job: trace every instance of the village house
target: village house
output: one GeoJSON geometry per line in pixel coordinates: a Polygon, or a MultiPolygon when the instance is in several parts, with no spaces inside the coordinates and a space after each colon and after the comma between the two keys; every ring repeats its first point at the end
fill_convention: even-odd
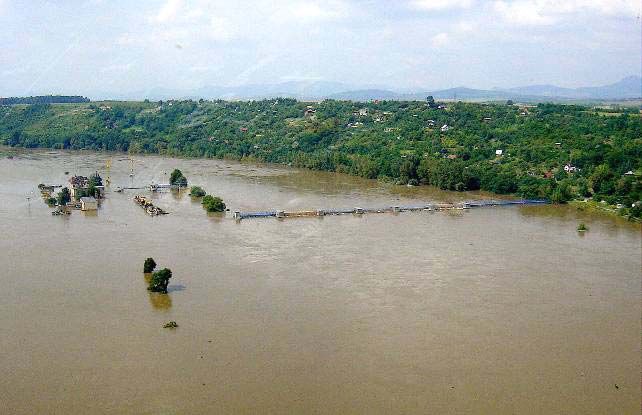
{"type": "Polygon", "coordinates": [[[82,197],[80,198],[81,210],[84,211],[98,210],[98,205],[97,200],[93,197],[89,196],[91,197],[82,197]]]}
{"type": "Polygon", "coordinates": [[[574,166],[573,166],[570,164],[566,164],[564,167],[564,171],[568,173],[572,173],[573,172],[579,171],[579,169],[574,166]]]}
{"type": "Polygon", "coordinates": [[[449,131],[450,127],[446,124],[444,124],[441,128],[440,130],[443,132],[445,132],[449,131]]]}
{"type": "Polygon", "coordinates": [[[368,114],[368,109],[366,108],[362,108],[361,110],[360,108],[358,112],[359,116],[367,116],[368,114]]]}
{"type": "Polygon", "coordinates": [[[503,150],[501,149],[497,149],[495,152],[496,156],[502,156],[503,154],[503,150]]]}
{"type": "MultiPolygon", "coordinates": [[[[90,181],[88,177],[82,176],[72,176],[69,180],[69,189],[71,198],[76,200],[80,197],[86,194],[85,191],[88,190],[90,181]]],[[[103,198],[105,194],[105,186],[99,185],[94,187],[96,191],[95,196],[99,198],[103,198]]],[[[96,175],[98,174],[96,171],[96,175]]]]}
{"type": "Polygon", "coordinates": [[[84,176],[72,176],[69,180],[70,186],[69,184],[70,195],[72,199],[76,199],[80,190],[84,190],[88,188],[89,178],[84,176]]]}

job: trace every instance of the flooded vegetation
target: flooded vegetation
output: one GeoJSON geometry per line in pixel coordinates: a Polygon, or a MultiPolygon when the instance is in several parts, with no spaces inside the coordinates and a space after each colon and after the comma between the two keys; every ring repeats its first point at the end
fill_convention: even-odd
{"type": "Polygon", "coordinates": [[[230,211],[204,214],[200,198],[191,197],[187,188],[156,192],[141,189],[152,183],[169,183],[172,170],[179,168],[193,185],[219,196],[231,211],[301,210],[337,206],[376,206],[448,203],[491,197],[479,192],[452,193],[429,187],[397,186],[345,175],[221,161],[161,158],[75,152],[10,150],[12,158],[0,158],[0,262],[0,308],[4,317],[0,365],[0,412],[15,414],[50,413],[188,414],[195,413],[445,414],[478,413],[508,414],[527,413],[637,414],[640,407],[640,224],[569,206],[514,206],[444,212],[409,212],[398,214],[234,220],[230,211]],[[72,174],[89,175],[97,171],[111,181],[97,209],[56,216],[41,197],[37,184],[65,184],[72,174]],[[161,292],[147,291],[153,275],[141,273],[141,265],[148,256],[174,275],[161,292]],[[138,194],[172,214],[152,217],[131,201],[138,194]],[[591,232],[577,232],[579,222],[591,232]]]}

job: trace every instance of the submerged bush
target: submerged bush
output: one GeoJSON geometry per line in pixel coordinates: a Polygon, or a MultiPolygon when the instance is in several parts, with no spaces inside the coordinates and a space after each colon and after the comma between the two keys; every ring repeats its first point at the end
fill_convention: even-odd
{"type": "Polygon", "coordinates": [[[190,195],[194,197],[202,197],[206,195],[206,193],[201,187],[197,186],[192,186],[190,191],[190,195]]]}
{"type": "Polygon", "coordinates": [[[170,184],[173,185],[181,187],[186,187],[188,183],[186,178],[183,174],[179,169],[174,169],[171,174],[170,177],[170,184]]]}
{"type": "Polygon", "coordinates": [[[156,263],[153,258],[150,257],[146,259],[144,263],[144,273],[149,273],[153,272],[157,264],[156,263]]]}
{"type": "Polygon", "coordinates": [[[154,292],[167,293],[167,288],[169,281],[172,277],[172,273],[170,269],[164,268],[163,270],[157,271],[153,273],[149,284],[148,290],[154,292]]]}
{"type": "Polygon", "coordinates": [[[203,198],[202,203],[203,207],[209,212],[222,212],[226,210],[226,206],[222,199],[211,195],[208,195],[203,198]]]}

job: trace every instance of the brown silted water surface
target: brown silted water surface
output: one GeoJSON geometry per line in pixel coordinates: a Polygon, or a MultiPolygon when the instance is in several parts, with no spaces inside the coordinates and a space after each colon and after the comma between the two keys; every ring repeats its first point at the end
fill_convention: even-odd
{"type": "Polygon", "coordinates": [[[223,199],[231,210],[307,210],[342,207],[406,205],[462,201],[490,195],[442,192],[428,187],[406,188],[342,175],[220,161],[134,156],[134,177],[128,155],[27,151],[0,160],[0,316],[0,414],[103,414],[307,413],[330,414],[518,414],[638,414],[640,410],[640,227],[619,219],[581,212],[566,206],[497,207],[454,212],[421,212],[234,221],[230,214],[208,214],[185,192],[113,191],[117,186],[134,187],[166,182],[173,168],[180,168],[190,182],[223,199]],[[111,157],[111,187],[96,213],[74,211],[70,216],[52,216],[37,190],[38,183],[66,184],[65,171],[87,175],[98,169],[106,178],[105,161],[111,157]],[[173,272],[168,295],[147,292],[142,264],[150,256],[173,272]],[[131,199],[140,192],[170,214],[152,218],[131,199]],[[575,232],[579,221],[588,224],[589,232],[575,232]],[[170,320],[179,323],[176,329],[162,328],[170,320]]]}

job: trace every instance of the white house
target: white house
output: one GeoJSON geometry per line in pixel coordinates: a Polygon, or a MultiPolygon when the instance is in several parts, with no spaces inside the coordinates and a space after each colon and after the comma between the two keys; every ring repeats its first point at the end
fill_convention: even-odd
{"type": "Polygon", "coordinates": [[[447,124],[445,124],[441,127],[441,131],[443,132],[447,132],[450,128],[447,124]]]}
{"type": "Polygon", "coordinates": [[[503,154],[503,150],[501,149],[497,149],[495,152],[496,156],[501,156],[503,154]]]}
{"type": "Polygon", "coordinates": [[[97,200],[93,197],[82,197],[80,198],[81,206],[81,210],[84,211],[97,210],[98,208],[97,200]]]}
{"type": "Polygon", "coordinates": [[[568,173],[573,172],[579,171],[580,170],[570,164],[566,164],[564,167],[564,171],[568,173]]]}
{"type": "Polygon", "coordinates": [[[367,116],[368,114],[368,109],[366,108],[361,108],[363,109],[359,109],[359,116],[367,116]]]}

